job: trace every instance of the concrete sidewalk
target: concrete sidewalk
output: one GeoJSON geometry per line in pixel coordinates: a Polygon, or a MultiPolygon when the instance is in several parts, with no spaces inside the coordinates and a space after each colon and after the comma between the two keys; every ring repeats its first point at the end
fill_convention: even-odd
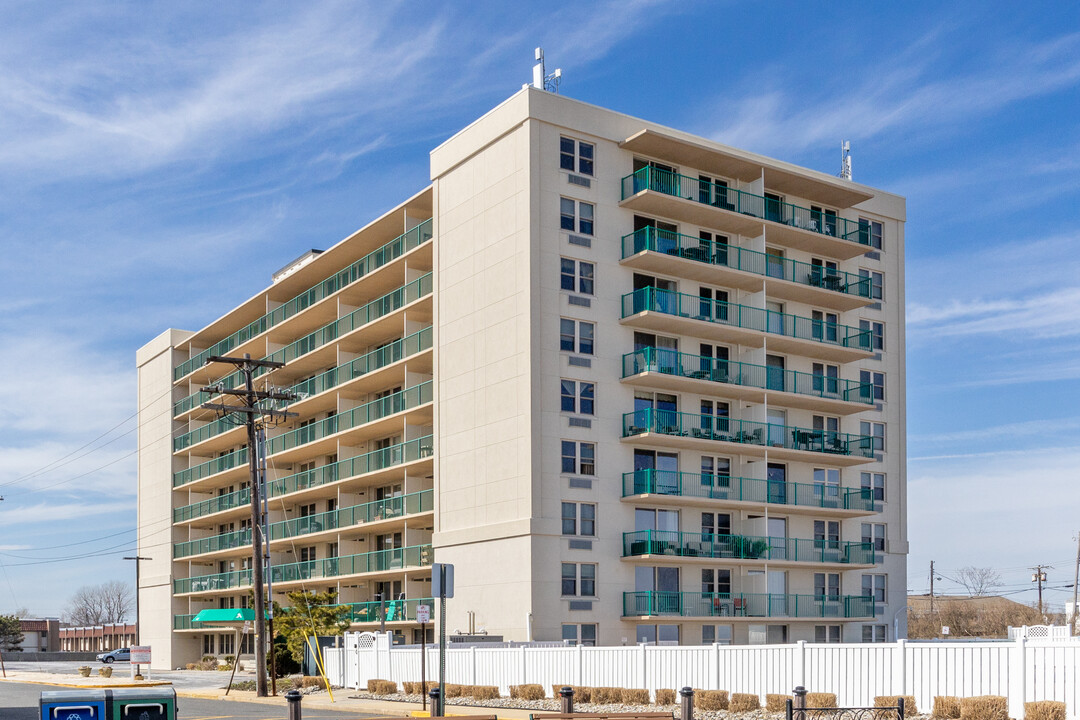
{"type": "Polygon", "coordinates": [[[87,677],[76,675],[44,673],[40,672],[8,671],[5,678],[0,678],[0,682],[14,682],[28,684],[56,686],[74,688],[105,688],[146,687],[166,685],[173,685],[170,680],[153,680],[133,681],[127,673],[120,676],[115,676],[108,678],[93,674],[87,677]]]}

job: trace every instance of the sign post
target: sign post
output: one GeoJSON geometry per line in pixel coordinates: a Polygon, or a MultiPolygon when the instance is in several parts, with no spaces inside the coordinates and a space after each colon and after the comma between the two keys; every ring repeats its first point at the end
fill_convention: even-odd
{"type": "Polygon", "coordinates": [[[416,612],[416,620],[420,624],[421,634],[421,690],[423,710],[427,710],[426,666],[426,625],[430,620],[430,606],[426,605],[418,605],[416,612]]]}
{"type": "Polygon", "coordinates": [[[142,679],[140,664],[145,664],[149,666],[151,662],[151,646],[132,646],[130,652],[130,659],[131,677],[133,680],[137,678],[142,679]]]}
{"type": "MultiPolygon", "coordinates": [[[[454,568],[453,564],[437,563],[432,563],[432,589],[433,595],[439,598],[439,610],[440,614],[439,627],[439,698],[438,717],[444,717],[446,691],[445,684],[446,656],[446,599],[454,596],[454,568]]],[[[432,708],[433,714],[436,708],[432,708]]]]}

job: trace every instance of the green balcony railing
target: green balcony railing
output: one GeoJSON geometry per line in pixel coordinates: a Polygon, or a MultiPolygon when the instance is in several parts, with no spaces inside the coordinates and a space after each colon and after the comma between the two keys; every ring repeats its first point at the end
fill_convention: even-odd
{"type": "Polygon", "coordinates": [[[173,509],[174,524],[222,511],[250,504],[250,489],[246,487],[240,490],[173,509]]]}
{"type": "Polygon", "coordinates": [[[415,408],[432,401],[433,385],[431,380],[382,398],[369,402],[352,409],[285,433],[267,440],[266,445],[268,455],[279,453],[329,436],[401,412],[415,408]]]}
{"type": "Polygon", "coordinates": [[[240,466],[248,462],[247,453],[247,448],[241,448],[222,456],[174,473],[173,480],[173,488],[240,466]]]}
{"type": "Polygon", "coordinates": [[[655,288],[650,286],[627,293],[622,298],[622,317],[626,318],[642,312],[649,311],[789,337],[848,347],[869,352],[871,348],[871,331],[821,319],[810,318],[732,303],[718,301],[703,297],[655,288]]]}
{"type": "MultiPolygon", "coordinates": [[[[275,583],[327,578],[372,572],[382,572],[401,569],[430,566],[432,554],[432,545],[428,544],[308,561],[271,566],[269,578],[275,583]]],[[[243,587],[251,584],[251,569],[174,580],[174,594],[193,592],[217,591],[243,587]]]]}
{"type": "Polygon", "coordinates": [[[623,533],[623,557],[654,555],[727,559],[742,559],[815,563],[874,564],[874,548],[872,542],[855,542],[832,539],[808,539],[650,530],[623,533]]]}
{"type": "Polygon", "coordinates": [[[859,222],[840,217],[832,211],[801,207],[784,201],[731,188],[647,165],[622,179],[622,200],[626,199],[642,191],[649,190],[760,219],[791,226],[804,230],[869,246],[871,241],[869,227],[859,222]]]}
{"type": "Polygon", "coordinates": [[[198,353],[174,369],[174,380],[178,380],[203,365],[208,357],[224,354],[233,348],[262,333],[348,285],[357,281],[376,269],[386,264],[432,238],[432,220],[428,219],[353,263],[346,268],[300,294],[206,350],[198,353]]]}
{"type": "Polygon", "coordinates": [[[623,617],[656,616],[782,618],[873,618],[875,613],[874,600],[868,596],[824,596],[766,593],[639,592],[624,592],[623,617]]]}
{"type": "Polygon", "coordinates": [[[794,371],[679,352],[671,349],[648,346],[623,355],[623,378],[646,372],[655,372],[682,377],[824,398],[873,404],[873,386],[869,383],[861,383],[840,378],[794,371]]]}
{"type": "Polygon", "coordinates": [[[814,484],[736,477],[726,475],[704,474],[647,469],[623,473],[623,497],[652,494],[711,499],[850,510],[875,511],[872,489],[850,489],[824,484],[814,484]]]}
{"type": "Polygon", "coordinates": [[[652,433],[769,447],[817,452],[829,454],[872,458],[880,440],[870,436],[734,419],[712,415],[700,415],[660,409],[646,408],[623,415],[623,438],[646,433],[652,433]]]}
{"type": "Polygon", "coordinates": [[[651,251],[685,258],[707,264],[726,267],[755,274],[869,299],[871,295],[870,278],[840,270],[793,260],[651,226],[646,226],[622,237],[622,258],[626,258],[644,251],[651,251]]]}
{"type": "MultiPolygon", "coordinates": [[[[411,514],[431,511],[433,507],[433,490],[427,490],[343,508],[270,524],[268,532],[271,540],[287,539],[324,531],[351,527],[372,522],[400,517],[411,514]]],[[[174,544],[174,558],[179,559],[193,555],[251,545],[250,529],[174,544]]]]}
{"type": "MultiPolygon", "coordinates": [[[[386,622],[415,622],[416,616],[416,607],[423,604],[434,605],[434,600],[430,598],[413,598],[411,599],[368,602],[346,603],[330,606],[331,607],[347,607],[349,611],[347,618],[352,624],[363,623],[379,622],[384,611],[386,622]]],[[[205,626],[200,622],[193,622],[195,615],[174,615],[174,630],[200,629],[205,626]]],[[[287,611],[292,608],[286,607],[281,609],[287,611]]]]}
{"type": "MultiPolygon", "coordinates": [[[[433,273],[428,273],[404,285],[295,341],[263,358],[274,362],[287,363],[322,347],[340,337],[421,298],[432,293],[433,273]]],[[[174,404],[174,415],[187,411],[204,401],[207,396],[203,393],[195,393],[174,404]]],[[[237,372],[207,384],[234,388],[244,381],[243,373],[237,372]]],[[[258,377],[269,371],[261,366],[253,371],[253,377],[258,377]]]]}

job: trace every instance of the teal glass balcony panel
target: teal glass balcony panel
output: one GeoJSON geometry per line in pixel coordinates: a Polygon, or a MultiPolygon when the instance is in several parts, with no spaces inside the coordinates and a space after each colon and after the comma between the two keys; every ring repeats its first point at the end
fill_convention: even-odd
{"type": "Polygon", "coordinates": [[[173,439],[173,447],[175,453],[192,445],[216,436],[238,426],[243,425],[244,421],[242,416],[231,414],[223,418],[218,419],[173,439]]]}
{"type": "Polygon", "coordinates": [[[173,509],[174,523],[182,522],[218,512],[250,504],[250,489],[246,487],[240,490],[173,509]]]}
{"type": "Polygon", "coordinates": [[[699,439],[799,450],[829,454],[873,458],[878,441],[872,436],[862,436],[845,433],[734,419],[712,415],[700,415],[648,408],[624,414],[623,437],[629,437],[645,433],[688,437],[699,439]]]}
{"type": "Polygon", "coordinates": [[[869,228],[861,226],[859,222],[840,217],[829,211],[817,210],[723,186],[647,165],[622,179],[622,201],[647,189],[648,190],[737,213],[868,246],[870,242],[869,228]]]}
{"type": "Polygon", "coordinates": [[[871,351],[871,333],[851,326],[732,303],[722,302],[684,293],[663,290],[650,286],[622,295],[622,317],[626,318],[642,312],[648,311],[773,334],[867,351],[871,351]]]}
{"type": "MultiPolygon", "coordinates": [[[[427,544],[310,561],[304,561],[272,566],[270,570],[270,579],[275,583],[326,578],[370,572],[382,572],[394,570],[429,566],[433,554],[431,545],[427,544]]],[[[217,591],[249,586],[251,582],[251,569],[174,580],[174,594],[209,591],[217,591]]]]}
{"type": "Polygon", "coordinates": [[[266,484],[268,497],[275,497],[369,473],[431,456],[432,452],[433,435],[426,436],[381,449],[271,481],[266,484]]]}
{"type": "Polygon", "coordinates": [[[248,463],[247,448],[240,449],[175,473],[173,479],[173,487],[178,487],[186,484],[248,463]]]}
{"type": "Polygon", "coordinates": [[[204,627],[202,622],[193,622],[194,614],[188,614],[184,615],[174,615],[174,619],[173,630],[179,630],[200,629],[204,627]]]}
{"type": "Polygon", "coordinates": [[[404,390],[272,438],[268,439],[266,445],[268,455],[276,454],[385,417],[421,406],[432,401],[433,384],[430,380],[404,390]]]}
{"type": "MultiPolygon", "coordinates": [[[[347,314],[263,358],[275,362],[287,363],[326,345],[339,337],[393,312],[414,301],[431,294],[433,275],[429,273],[347,314]]],[[[174,415],[184,412],[205,401],[208,395],[203,393],[195,393],[174,405],[174,415]]],[[[207,384],[233,388],[244,381],[243,373],[237,372],[207,384]]],[[[256,367],[252,377],[259,377],[269,371],[266,367],[256,367]]]]}
{"type": "Polygon", "coordinates": [[[623,533],[623,557],[654,555],[724,559],[743,559],[769,561],[874,565],[873,542],[855,542],[824,539],[808,539],[648,530],[623,533]]]}
{"type": "Polygon", "coordinates": [[[866,596],[827,596],[763,593],[634,592],[624,592],[624,617],[652,616],[750,618],[829,618],[846,619],[875,617],[874,598],[866,596]]]}
{"type": "Polygon", "coordinates": [[[645,372],[654,372],[692,379],[696,379],[837,400],[873,405],[872,384],[837,378],[775,368],[678,352],[674,350],[649,346],[623,355],[623,379],[645,372]]]}
{"type": "Polygon", "coordinates": [[[341,271],[300,294],[206,350],[195,355],[174,369],[174,380],[178,380],[204,364],[209,356],[223,355],[233,348],[262,333],[348,285],[357,281],[376,269],[388,263],[432,238],[432,220],[428,219],[353,263],[341,271]]]}
{"type": "Polygon", "coordinates": [[[644,251],[651,251],[686,258],[702,263],[730,268],[755,274],[869,299],[871,291],[870,278],[840,270],[779,257],[756,251],[649,226],[622,237],[622,258],[626,258],[644,251]]]}
{"type": "Polygon", "coordinates": [[[205,538],[174,544],[174,559],[179,559],[193,555],[198,554],[236,548],[250,545],[252,541],[250,528],[238,531],[227,533],[205,538]]]}
{"type": "Polygon", "coordinates": [[[771,481],[762,479],[648,469],[623,474],[623,497],[645,494],[653,494],[732,501],[863,511],[872,512],[876,510],[871,489],[848,489],[830,485],[771,481]]]}
{"type": "Polygon", "coordinates": [[[384,603],[378,602],[365,602],[344,604],[349,608],[348,620],[352,623],[362,623],[379,622],[383,611],[385,611],[385,622],[398,622],[409,621],[416,622],[416,606],[421,605],[428,605],[434,609],[434,600],[430,598],[415,598],[402,600],[391,600],[384,603]]]}

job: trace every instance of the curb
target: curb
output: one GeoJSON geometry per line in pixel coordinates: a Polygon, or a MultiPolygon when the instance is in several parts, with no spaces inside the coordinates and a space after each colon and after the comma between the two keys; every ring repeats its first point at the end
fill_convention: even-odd
{"type": "Polygon", "coordinates": [[[0,682],[11,682],[27,684],[88,689],[131,688],[173,685],[171,681],[148,681],[140,683],[99,685],[81,684],[76,684],[57,682],[51,682],[28,680],[20,678],[0,678],[0,682]]]}

